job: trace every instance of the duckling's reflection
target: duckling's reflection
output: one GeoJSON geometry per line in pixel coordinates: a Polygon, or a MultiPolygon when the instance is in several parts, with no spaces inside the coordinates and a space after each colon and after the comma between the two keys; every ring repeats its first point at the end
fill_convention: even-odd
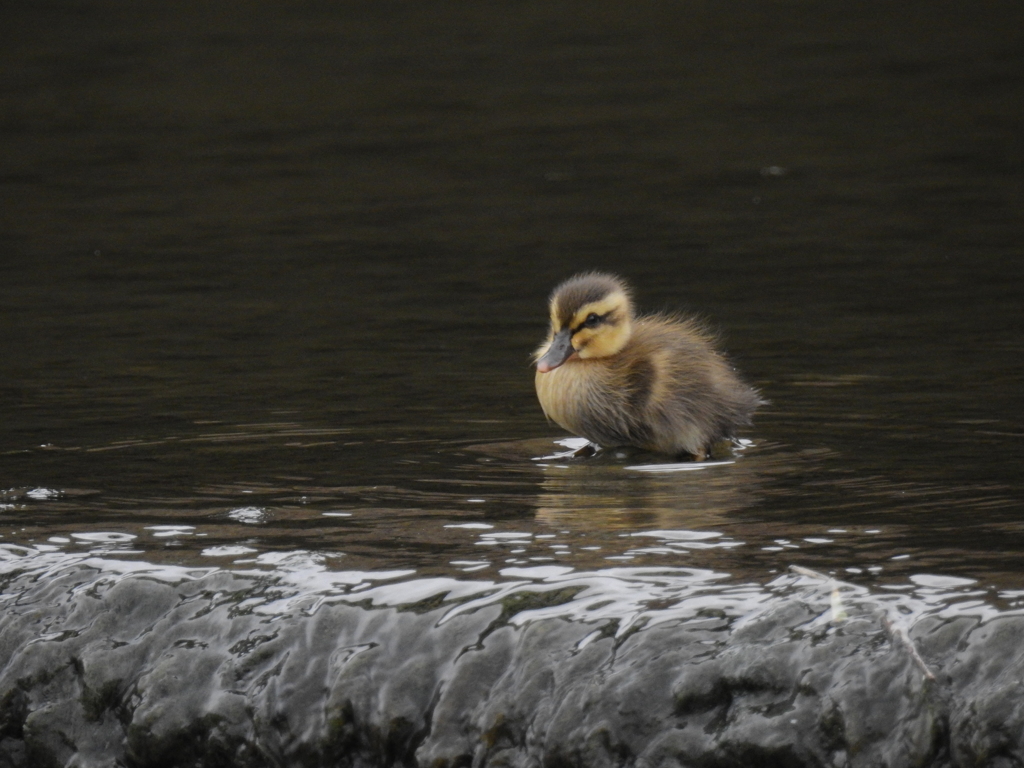
{"type": "Polygon", "coordinates": [[[676,471],[648,471],[658,466],[649,464],[636,468],[631,461],[612,456],[607,458],[580,459],[542,463],[543,478],[537,502],[537,519],[553,526],[575,529],[607,530],[672,529],[702,529],[719,527],[731,516],[754,505],[758,500],[758,475],[755,464],[740,458],[731,461],[683,465],[676,471]]]}

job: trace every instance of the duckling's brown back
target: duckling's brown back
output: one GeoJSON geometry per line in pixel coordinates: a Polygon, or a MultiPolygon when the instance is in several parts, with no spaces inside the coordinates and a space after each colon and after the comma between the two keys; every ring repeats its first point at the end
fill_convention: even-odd
{"type": "Polygon", "coordinates": [[[667,454],[689,453],[698,456],[704,455],[709,447],[720,440],[734,436],[738,428],[750,424],[752,413],[762,402],[757,392],[741,380],[727,360],[715,347],[713,337],[696,320],[654,316],[638,319],[628,352],[636,361],[646,361],[649,367],[644,384],[646,391],[644,398],[637,397],[637,420],[645,424],[650,436],[649,448],[667,454]]]}

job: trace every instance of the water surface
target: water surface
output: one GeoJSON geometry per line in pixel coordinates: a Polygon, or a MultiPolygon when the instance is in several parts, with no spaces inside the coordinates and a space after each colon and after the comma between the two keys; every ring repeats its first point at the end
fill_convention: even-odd
{"type": "Polygon", "coordinates": [[[286,572],[289,563],[330,571],[500,581],[513,569],[551,566],[589,573],[624,567],[706,570],[733,584],[767,584],[798,564],[870,589],[948,589],[954,604],[964,583],[996,607],[1011,608],[1022,590],[1022,382],[1021,49],[1017,6],[995,3],[964,19],[951,8],[770,5],[621,8],[596,4],[437,7],[309,4],[242,11],[174,10],[97,2],[64,7],[16,4],[6,12],[2,106],[2,390],[0,540],[12,558],[93,555],[174,566],[286,572]],[[665,460],[635,455],[544,461],[564,435],[545,422],[533,396],[528,354],[544,333],[546,293],[560,278],[589,267],[618,271],[635,283],[641,307],[699,312],[713,321],[739,368],[770,400],[732,463],[666,474],[631,468],[665,460]]]}

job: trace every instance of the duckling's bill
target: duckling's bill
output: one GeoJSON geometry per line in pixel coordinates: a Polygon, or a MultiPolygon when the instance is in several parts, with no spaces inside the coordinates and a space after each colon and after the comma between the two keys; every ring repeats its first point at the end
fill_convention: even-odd
{"type": "Polygon", "coordinates": [[[553,335],[552,340],[544,354],[538,360],[536,366],[539,372],[546,373],[560,366],[577,352],[572,344],[572,334],[570,328],[564,328],[553,335]]]}

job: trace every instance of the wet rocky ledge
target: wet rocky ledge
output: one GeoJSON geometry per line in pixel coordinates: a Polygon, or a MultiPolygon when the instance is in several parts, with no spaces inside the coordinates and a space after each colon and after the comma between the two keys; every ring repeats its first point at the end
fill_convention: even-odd
{"type": "Polygon", "coordinates": [[[1024,764],[1024,616],[977,600],[931,601],[903,593],[878,593],[804,572],[785,574],[764,585],[731,585],[721,574],[675,569],[622,569],[586,575],[558,569],[512,572],[494,583],[303,570],[238,571],[157,567],[108,558],[55,556],[10,550],[2,563],[0,638],[0,766],[233,766],[417,766],[443,768],[478,766],[679,766],[1012,766],[1024,764]]]}

